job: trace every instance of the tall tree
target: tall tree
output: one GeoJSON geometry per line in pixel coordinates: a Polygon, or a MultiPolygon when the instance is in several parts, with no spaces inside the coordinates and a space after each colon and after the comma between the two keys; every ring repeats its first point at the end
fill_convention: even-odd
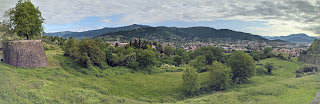
{"type": "Polygon", "coordinates": [[[187,93],[188,94],[194,95],[196,91],[200,90],[199,89],[200,83],[199,84],[198,74],[195,69],[196,68],[191,67],[193,66],[188,66],[184,72],[182,76],[183,82],[183,86],[185,90],[187,93]]]}
{"type": "Polygon", "coordinates": [[[242,51],[236,51],[232,53],[228,61],[228,65],[231,67],[233,76],[232,78],[235,83],[239,84],[246,81],[246,80],[254,75],[256,71],[253,58],[247,54],[242,51]]]}
{"type": "Polygon", "coordinates": [[[15,7],[8,10],[5,14],[5,18],[8,18],[8,21],[6,21],[6,25],[8,26],[9,30],[15,33],[19,36],[27,37],[28,40],[31,40],[31,38],[39,36],[41,36],[42,31],[43,33],[43,28],[42,24],[44,23],[44,19],[41,15],[41,13],[38,8],[33,5],[30,0],[19,0],[15,7]]]}
{"type": "Polygon", "coordinates": [[[214,61],[216,62],[212,62],[214,63],[208,67],[209,73],[210,74],[209,77],[211,85],[211,87],[212,87],[217,90],[226,89],[230,86],[230,82],[232,82],[231,77],[232,77],[231,70],[232,69],[228,68],[220,62],[214,61]]]}

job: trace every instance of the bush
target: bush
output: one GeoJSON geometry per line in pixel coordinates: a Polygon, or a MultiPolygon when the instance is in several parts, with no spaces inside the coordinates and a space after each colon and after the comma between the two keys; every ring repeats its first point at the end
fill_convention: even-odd
{"type": "Polygon", "coordinates": [[[316,65],[306,64],[304,65],[300,68],[301,69],[296,70],[296,77],[301,77],[305,75],[306,73],[306,75],[317,74],[318,70],[318,67],[316,65]]]}
{"type": "Polygon", "coordinates": [[[281,59],[286,60],[290,60],[290,58],[288,54],[282,52],[278,54],[278,57],[281,59]]]}
{"type": "Polygon", "coordinates": [[[268,69],[267,70],[267,74],[272,74],[272,69],[273,71],[275,69],[275,65],[272,63],[267,62],[264,66],[264,68],[268,69]]]}
{"type": "Polygon", "coordinates": [[[256,72],[256,71],[253,58],[247,54],[242,51],[236,51],[232,53],[228,61],[228,65],[231,67],[232,73],[233,74],[232,78],[235,83],[239,84],[243,82],[246,82],[248,78],[252,77],[256,72]]]}
{"type": "Polygon", "coordinates": [[[183,86],[188,96],[189,95],[193,95],[191,96],[195,95],[195,92],[199,90],[200,82],[199,84],[198,74],[195,69],[196,68],[191,67],[193,66],[188,66],[184,72],[182,76],[183,82],[183,86]]]}
{"type": "Polygon", "coordinates": [[[230,82],[232,82],[231,77],[232,77],[231,70],[231,69],[226,67],[226,66],[219,62],[215,61],[216,62],[212,62],[214,63],[208,67],[209,73],[210,73],[209,78],[209,79],[211,82],[211,87],[215,89],[216,90],[223,90],[227,89],[230,85],[230,82]]]}
{"type": "Polygon", "coordinates": [[[256,73],[258,75],[263,75],[267,74],[267,69],[263,67],[258,67],[256,73]]]}
{"type": "Polygon", "coordinates": [[[195,58],[195,59],[190,61],[189,64],[191,66],[197,69],[197,72],[201,73],[202,72],[206,72],[207,71],[206,64],[206,57],[202,55],[199,56],[195,58]]]}

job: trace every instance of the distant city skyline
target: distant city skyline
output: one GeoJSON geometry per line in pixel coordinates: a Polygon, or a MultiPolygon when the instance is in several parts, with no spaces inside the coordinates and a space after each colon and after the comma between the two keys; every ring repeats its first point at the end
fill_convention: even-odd
{"type": "MultiPolygon", "coordinates": [[[[135,24],[154,26],[182,27],[205,26],[220,29],[228,29],[250,33],[257,35],[268,36],[286,36],[291,34],[304,33],[310,36],[319,36],[320,32],[320,0],[314,0],[240,0],[181,0],[92,0],[30,0],[34,5],[39,7],[45,20],[46,24],[44,24],[45,32],[74,31],[84,31],[104,28],[105,27],[117,27],[135,24]]],[[[0,0],[0,13],[2,16],[4,12],[10,8],[14,7],[17,2],[16,0],[0,0]]]]}

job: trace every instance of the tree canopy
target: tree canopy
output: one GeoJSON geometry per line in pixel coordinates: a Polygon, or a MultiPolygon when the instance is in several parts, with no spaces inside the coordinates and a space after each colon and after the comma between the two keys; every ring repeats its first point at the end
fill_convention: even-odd
{"type": "Polygon", "coordinates": [[[25,37],[29,40],[34,37],[40,36],[43,31],[43,27],[42,24],[44,23],[44,19],[41,15],[41,13],[38,8],[33,5],[30,0],[19,0],[15,7],[10,9],[5,13],[4,17],[8,19],[3,21],[6,25],[9,31],[11,31],[17,34],[18,36],[25,37]]]}
{"type": "Polygon", "coordinates": [[[198,74],[195,69],[196,68],[191,67],[193,66],[188,66],[184,72],[182,76],[183,82],[183,86],[185,89],[185,91],[189,94],[194,95],[197,90],[198,92],[200,85],[198,77],[198,74]]]}
{"type": "Polygon", "coordinates": [[[223,89],[227,89],[230,85],[230,82],[232,82],[231,77],[232,77],[231,70],[232,69],[228,68],[220,62],[214,61],[216,62],[212,62],[214,63],[208,67],[209,72],[210,74],[209,73],[209,78],[211,82],[210,82],[212,87],[215,89],[219,90],[223,89]]]}
{"type": "Polygon", "coordinates": [[[232,53],[228,61],[228,65],[231,67],[233,76],[232,78],[234,82],[239,84],[240,83],[244,82],[249,78],[254,75],[256,71],[253,58],[247,54],[242,51],[236,51],[232,53]]]}

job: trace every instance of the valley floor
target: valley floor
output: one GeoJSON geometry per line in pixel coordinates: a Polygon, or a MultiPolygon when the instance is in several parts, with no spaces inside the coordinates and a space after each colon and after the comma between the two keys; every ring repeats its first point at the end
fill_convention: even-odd
{"type": "MultiPolygon", "coordinates": [[[[168,72],[150,75],[139,73],[132,73],[121,75],[98,78],[93,76],[79,75],[71,74],[63,69],[60,65],[56,64],[60,61],[53,58],[54,52],[47,51],[47,55],[50,66],[47,68],[25,69],[12,67],[6,64],[0,63],[0,103],[67,103],[65,104],[74,103],[129,103],[131,104],[138,103],[207,103],[220,104],[224,103],[229,104],[239,104],[243,103],[248,104],[301,104],[310,103],[318,90],[320,89],[320,75],[313,75],[296,78],[295,75],[295,70],[299,68],[302,64],[295,61],[286,61],[275,58],[263,59],[262,62],[271,62],[278,66],[276,70],[274,70],[272,75],[256,76],[250,79],[251,83],[236,85],[225,91],[214,92],[191,98],[185,98],[183,95],[181,86],[182,80],[181,78],[182,72],[168,72]]],[[[201,73],[200,77],[204,77],[208,73],[201,73]]],[[[58,52],[57,54],[62,54],[58,52]]]]}

